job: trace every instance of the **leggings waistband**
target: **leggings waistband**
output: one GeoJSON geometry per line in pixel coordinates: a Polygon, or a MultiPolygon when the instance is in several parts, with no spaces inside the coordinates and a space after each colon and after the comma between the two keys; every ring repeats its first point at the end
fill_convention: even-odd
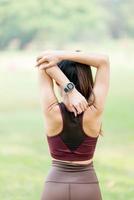
{"type": "Polygon", "coordinates": [[[69,163],[61,161],[56,160],[52,160],[52,164],[48,174],[46,178],[46,182],[51,182],[68,183],[97,183],[98,181],[93,164],[93,160],[92,162],[87,164],[69,163]]]}
{"type": "Polygon", "coordinates": [[[85,164],[73,163],[69,163],[62,161],[56,160],[52,160],[52,167],[57,167],[61,169],[62,171],[62,169],[68,171],[83,171],[92,170],[94,166],[93,165],[93,161],[90,162],[92,163],[85,164]]]}

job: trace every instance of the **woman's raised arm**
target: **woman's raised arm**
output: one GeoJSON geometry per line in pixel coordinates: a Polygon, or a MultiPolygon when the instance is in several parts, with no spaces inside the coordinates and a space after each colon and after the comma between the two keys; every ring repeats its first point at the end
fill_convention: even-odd
{"type": "MultiPolygon", "coordinates": [[[[55,104],[56,102],[57,104],[58,100],[56,97],[54,90],[53,82],[52,78],[53,79],[58,83],[61,88],[64,88],[65,85],[70,82],[68,78],[65,75],[60,69],[57,65],[56,67],[56,65],[51,68],[46,69],[43,69],[44,64],[42,64],[38,69],[39,84],[40,90],[41,103],[44,113],[46,113],[47,114],[55,104]],[[41,66],[41,70],[40,68],[41,66]]],[[[67,93],[70,104],[70,109],[71,107],[72,113],[73,111],[76,117],[78,112],[78,114],[79,114],[85,110],[86,110],[88,104],[85,98],[82,94],[78,92],[76,88],[75,87],[72,91],[67,93]]]]}
{"type": "MultiPolygon", "coordinates": [[[[110,65],[109,58],[107,55],[101,54],[92,53],[74,52],[68,52],[64,53],[61,53],[61,59],[65,59],[70,60],[84,64],[92,66],[96,68],[97,68],[93,89],[93,91],[95,95],[95,99],[94,106],[97,110],[98,111],[102,112],[104,109],[104,107],[105,103],[109,88],[110,78],[110,65]]],[[[89,97],[92,98],[92,97],[93,96],[89,97]]]]}
{"type": "Polygon", "coordinates": [[[59,61],[64,60],[71,60],[75,62],[79,62],[80,63],[88,65],[86,66],[91,66],[97,68],[93,90],[93,91],[95,95],[95,100],[94,107],[98,110],[103,111],[105,102],[109,87],[110,69],[110,65],[109,58],[108,56],[103,54],[89,53],[82,52],[68,51],[47,51],[37,58],[37,66],[39,66],[44,63],[44,69],[46,68],[50,68],[58,63],[59,61]]]}
{"type": "Polygon", "coordinates": [[[107,55],[101,54],[92,53],[84,52],[69,51],[59,50],[50,50],[48,51],[44,51],[41,55],[37,57],[37,66],[41,65],[41,64],[45,63],[45,67],[51,67],[57,64],[59,61],[64,60],[71,60],[75,62],[77,62],[88,65],[98,68],[100,66],[109,61],[109,59],[107,55]]]}

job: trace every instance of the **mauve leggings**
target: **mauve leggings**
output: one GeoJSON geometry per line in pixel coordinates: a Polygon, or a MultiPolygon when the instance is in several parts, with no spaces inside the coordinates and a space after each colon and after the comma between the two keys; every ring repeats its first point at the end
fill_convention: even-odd
{"type": "Polygon", "coordinates": [[[52,160],[52,165],[46,178],[44,183],[44,187],[43,191],[41,195],[41,200],[102,200],[101,191],[100,192],[99,182],[94,169],[93,162],[89,164],[84,165],[71,163],[66,163],[62,161],[52,160]]]}

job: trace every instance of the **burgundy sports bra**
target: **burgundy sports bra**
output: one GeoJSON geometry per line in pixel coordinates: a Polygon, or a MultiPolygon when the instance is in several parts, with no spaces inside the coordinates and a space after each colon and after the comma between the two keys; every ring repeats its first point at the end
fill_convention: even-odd
{"type": "Polygon", "coordinates": [[[82,126],[83,112],[75,117],[73,112],[68,111],[64,103],[60,101],[59,105],[62,116],[63,122],[63,128],[61,132],[54,136],[48,136],[47,134],[47,139],[51,156],[56,159],[60,160],[73,161],[83,161],[91,159],[93,157],[97,141],[99,136],[95,137],[93,137],[86,135],[84,131],[82,126]]]}

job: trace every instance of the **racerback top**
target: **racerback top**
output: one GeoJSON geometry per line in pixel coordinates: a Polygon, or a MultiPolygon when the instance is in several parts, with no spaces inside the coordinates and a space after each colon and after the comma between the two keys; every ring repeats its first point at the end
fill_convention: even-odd
{"type": "Polygon", "coordinates": [[[82,121],[84,112],[83,112],[75,117],[73,112],[68,111],[64,103],[60,102],[58,104],[60,108],[61,113],[63,122],[63,128],[61,132],[56,135],[52,136],[47,135],[47,139],[51,156],[56,159],[60,160],[73,161],[82,161],[91,159],[93,157],[98,137],[93,137],[86,135],[83,129],[83,126],[82,121]]]}

